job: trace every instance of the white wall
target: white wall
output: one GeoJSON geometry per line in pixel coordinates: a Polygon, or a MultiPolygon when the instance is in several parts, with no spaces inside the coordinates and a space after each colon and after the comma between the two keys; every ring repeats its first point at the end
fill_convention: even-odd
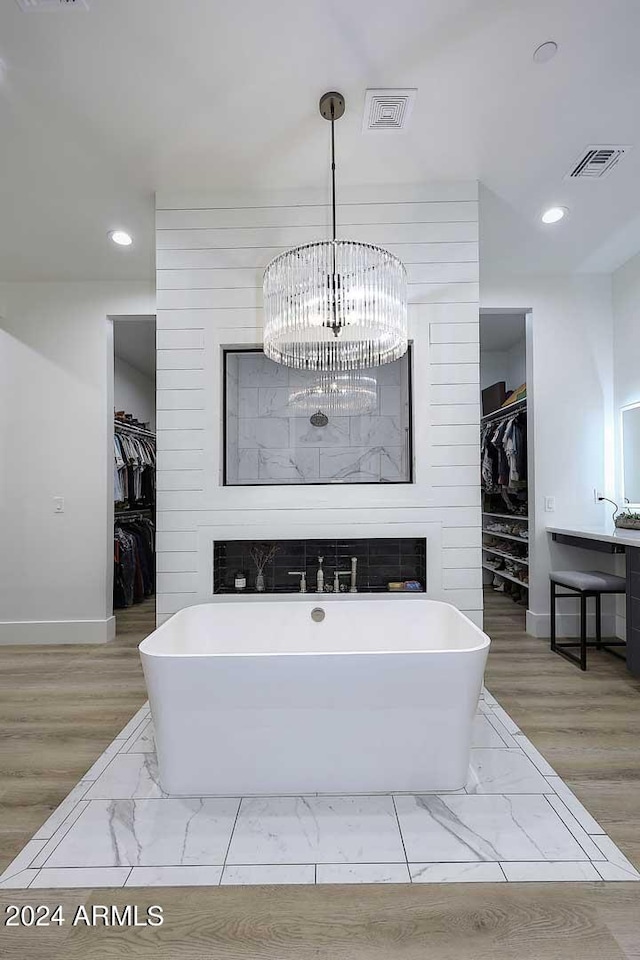
{"type": "Polygon", "coordinates": [[[514,390],[518,388],[526,382],[526,350],[525,337],[522,340],[512,346],[507,352],[507,386],[514,390]]]}
{"type": "MultiPolygon", "coordinates": [[[[606,275],[482,277],[482,308],[532,308],[527,320],[527,378],[529,398],[529,444],[533,449],[533,479],[530,501],[530,538],[532,542],[528,630],[538,636],[548,636],[549,624],[548,575],[550,569],[606,567],[613,561],[600,553],[595,561],[593,553],[551,545],[546,525],[597,525],[607,516],[605,506],[593,502],[593,488],[606,489],[607,465],[611,462],[613,418],[613,332],[611,276],[606,275]],[[544,497],[555,496],[555,513],[544,512],[544,497]]],[[[566,604],[567,613],[576,609],[566,604]]],[[[567,621],[573,629],[573,615],[567,621]]]]}
{"type": "MultiPolygon", "coordinates": [[[[615,477],[610,496],[622,505],[624,496],[622,442],[620,411],[621,407],[640,401],[640,253],[615,271],[612,277],[613,293],[614,404],[614,450],[615,477]]],[[[617,634],[622,637],[626,636],[626,603],[624,598],[619,598],[617,604],[618,621],[617,634]]]]}
{"type": "Polygon", "coordinates": [[[621,448],[621,426],[619,416],[620,408],[628,404],[640,402],[640,254],[630,260],[613,274],[614,344],[614,371],[615,393],[614,398],[616,418],[616,470],[615,497],[621,504],[623,494],[621,448]]]}
{"type": "Polygon", "coordinates": [[[480,621],[482,604],[480,542],[478,257],[477,184],[437,184],[413,188],[371,187],[341,193],[338,219],[340,232],[353,239],[379,243],[400,256],[407,265],[410,283],[410,334],[413,340],[415,485],[242,487],[221,487],[221,354],[223,346],[261,344],[261,289],[263,266],[282,249],[329,235],[330,213],[325,196],[261,194],[249,197],[158,198],[157,224],[158,448],[158,620],[186,605],[211,598],[213,574],[212,542],[218,537],[426,536],[428,541],[428,589],[431,596],[451,601],[480,621]]]}
{"type": "Polygon", "coordinates": [[[480,360],[481,388],[484,389],[498,381],[505,381],[507,391],[515,390],[526,382],[526,352],[524,336],[521,341],[513,345],[509,350],[501,351],[481,351],[480,360]]]}
{"type": "Polygon", "coordinates": [[[11,283],[4,285],[4,317],[0,325],[0,486],[2,510],[1,526],[4,548],[0,553],[0,642],[101,642],[112,634],[111,602],[113,505],[112,498],[113,450],[109,448],[113,403],[111,367],[113,362],[112,327],[108,315],[154,312],[154,292],[148,283],[11,283]],[[56,495],[65,497],[65,513],[55,515],[52,500],[56,495]]]}
{"type": "Polygon", "coordinates": [[[505,381],[508,389],[510,384],[507,381],[507,355],[506,351],[489,351],[481,350],[480,357],[480,364],[481,386],[483,390],[497,382],[505,381]]]}
{"type": "Polygon", "coordinates": [[[143,374],[120,357],[116,356],[114,363],[114,405],[116,410],[122,410],[131,414],[139,420],[149,424],[151,430],[155,432],[155,384],[153,379],[143,374]]]}

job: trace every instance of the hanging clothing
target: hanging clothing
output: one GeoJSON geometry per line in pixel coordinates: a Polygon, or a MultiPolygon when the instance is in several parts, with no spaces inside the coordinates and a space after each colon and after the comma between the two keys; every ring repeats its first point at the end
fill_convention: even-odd
{"type": "Polygon", "coordinates": [[[114,499],[117,504],[126,504],[132,508],[153,507],[155,503],[155,466],[156,462],[155,439],[150,436],[137,435],[119,427],[116,422],[114,432],[114,499]]]}
{"type": "Polygon", "coordinates": [[[500,493],[506,498],[509,491],[514,492],[525,488],[527,481],[527,450],[526,413],[518,412],[501,420],[484,424],[481,433],[481,466],[482,484],[485,492],[500,493]]]}
{"type": "Polygon", "coordinates": [[[526,431],[523,427],[523,419],[520,415],[508,421],[504,431],[502,441],[509,468],[509,481],[508,486],[514,489],[521,483],[526,483],[527,464],[526,451],[526,431]]]}
{"type": "Polygon", "coordinates": [[[155,528],[153,522],[145,517],[132,520],[125,519],[116,521],[114,532],[114,608],[123,608],[141,601],[155,592],[155,528]]]}
{"type": "Polygon", "coordinates": [[[115,503],[122,503],[126,501],[128,490],[126,480],[126,465],[122,448],[118,435],[114,432],[114,499],[115,503]]]}
{"type": "MultiPolygon", "coordinates": [[[[124,608],[141,601],[155,592],[155,528],[153,522],[144,516],[132,517],[122,516],[116,518],[114,530],[114,608],[124,608]]],[[[155,475],[156,455],[155,438],[149,431],[127,427],[116,418],[114,425],[114,499],[117,510],[147,510],[155,507],[155,475]]]]}

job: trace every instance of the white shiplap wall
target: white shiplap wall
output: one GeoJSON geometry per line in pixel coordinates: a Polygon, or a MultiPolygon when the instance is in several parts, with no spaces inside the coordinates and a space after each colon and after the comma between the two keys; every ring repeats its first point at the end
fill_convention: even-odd
{"type": "Polygon", "coordinates": [[[330,211],[324,199],[313,194],[257,194],[249,197],[157,197],[157,252],[158,622],[184,606],[210,599],[212,591],[212,543],[214,539],[251,537],[428,536],[428,595],[452,602],[480,624],[482,604],[479,425],[478,215],[476,182],[400,187],[361,188],[341,194],[337,216],[340,236],[381,244],[404,260],[409,276],[409,319],[413,350],[414,485],[222,487],[221,356],[223,347],[261,344],[261,274],[271,258],[290,246],[328,236],[330,211]]]}

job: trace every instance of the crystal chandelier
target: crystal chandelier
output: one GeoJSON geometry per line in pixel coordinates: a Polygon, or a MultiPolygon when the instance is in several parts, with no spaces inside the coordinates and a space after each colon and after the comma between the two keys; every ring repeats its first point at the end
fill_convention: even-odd
{"type": "Polygon", "coordinates": [[[335,416],[370,413],[377,408],[377,383],[375,377],[355,371],[343,372],[322,371],[306,386],[302,386],[292,391],[289,397],[289,403],[301,411],[310,414],[321,412],[335,416]]]}
{"type": "Polygon", "coordinates": [[[332,188],[332,239],[308,244],[291,249],[275,258],[266,268],[263,281],[264,305],[264,352],[273,361],[293,368],[343,372],[377,366],[397,360],[405,354],[408,346],[406,272],[400,260],[379,246],[336,238],[335,148],[334,123],[344,114],[344,99],[339,93],[327,93],[320,99],[320,114],[331,122],[332,188]]]}

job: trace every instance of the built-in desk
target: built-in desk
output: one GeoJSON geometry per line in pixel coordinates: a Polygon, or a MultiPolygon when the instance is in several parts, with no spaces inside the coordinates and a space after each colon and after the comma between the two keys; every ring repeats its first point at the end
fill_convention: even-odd
{"type": "Polygon", "coordinates": [[[640,531],[620,529],[611,524],[600,527],[546,527],[554,541],[563,545],[612,554],[626,554],[626,593],[627,667],[634,676],[640,677],[640,531]]]}

